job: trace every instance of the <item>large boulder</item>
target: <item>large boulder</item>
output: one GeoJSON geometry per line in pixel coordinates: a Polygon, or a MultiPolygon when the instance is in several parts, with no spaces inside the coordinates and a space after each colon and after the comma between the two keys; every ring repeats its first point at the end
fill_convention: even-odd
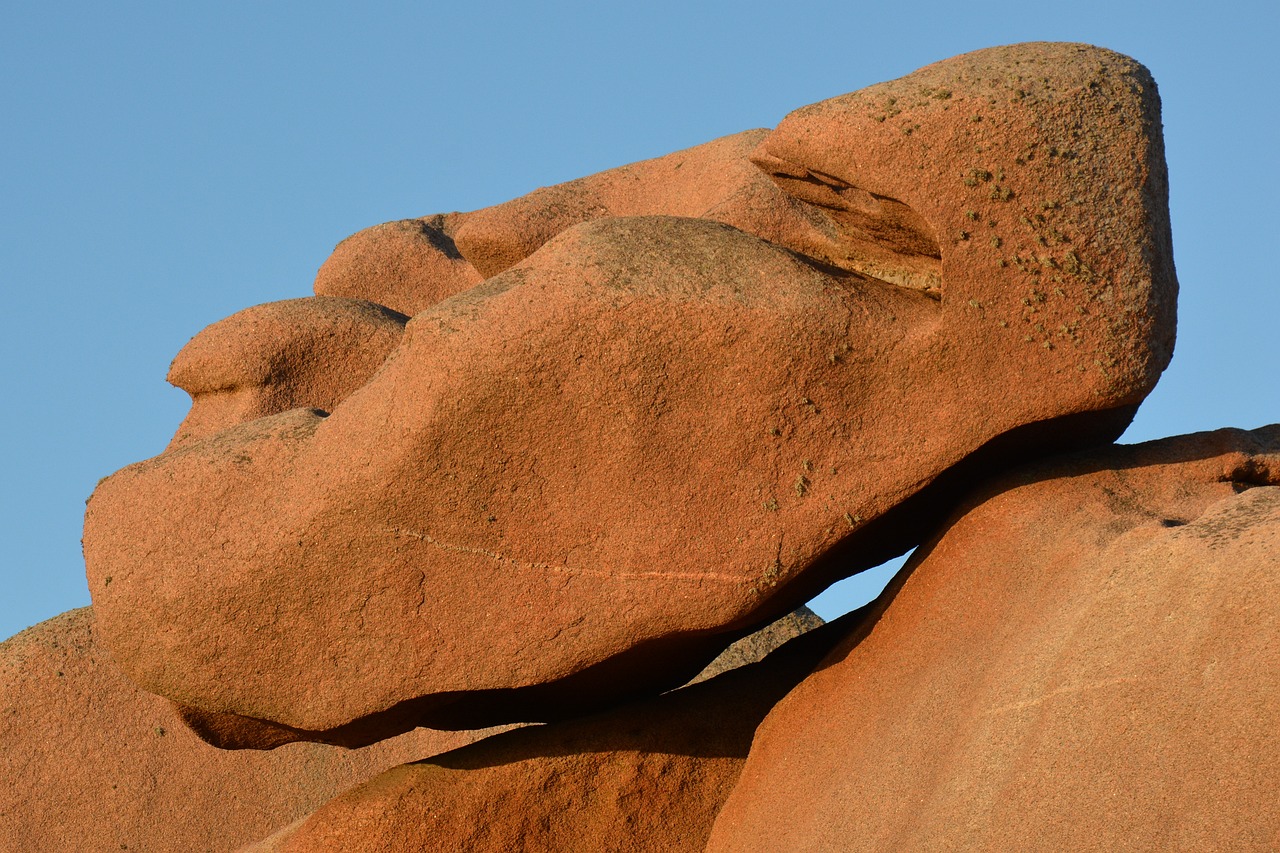
{"type": "Polygon", "coordinates": [[[317,744],[293,744],[271,752],[249,751],[228,752],[213,748],[188,731],[168,701],[139,690],[122,676],[98,641],[92,610],[86,608],[65,613],[0,643],[0,849],[3,853],[106,851],[227,851],[264,836],[275,828],[303,816],[342,791],[390,767],[455,748],[479,735],[421,730],[355,752],[317,744]]]}
{"type": "Polygon", "coordinates": [[[809,672],[844,631],[835,623],[790,642],[761,661],[662,696],[583,719],[521,728],[427,760],[399,766],[345,793],[242,853],[300,853],[325,850],[356,852],[427,850],[443,853],[559,853],[563,851],[615,851],[619,853],[701,853],[719,809],[732,788],[749,749],[754,730],[771,706],[809,672]]]}
{"type": "Polygon", "coordinates": [[[99,486],[86,511],[85,555],[102,631],[120,664],[139,685],[199,710],[218,743],[255,746],[300,737],[357,745],[419,725],[466,727],[561,717],[681,684],[733,640],[789,611],[827,584],[916,544],[967,478],[1034,455],[1116,438],[1171,356],[1175,296],[1157,96],[1147,71],[1125,56],[1077,45],[1025,45],[979,52],[928,67],[909,77],[798,111],[762,140],[754,157],[807,215],[770,241],[713,219],[648,216],[593,219],[563,230],[507,271],[417,314],[380,370],[327,413],[297,409],[239,425],[120,471],[99,486]]]}
{"type": "Polygon", "coordinates": [[[910,561],[878,612],[849,634],[810,677],[779,703],[760,727],[739,783],[720,814],[707,850],[713,853],[755,851],[1274,850],[1280,837],[1280,458],[1280,424],[1251,432],[1226,430],[1085,454],[1025,470],[976,496],[910,561]]]}

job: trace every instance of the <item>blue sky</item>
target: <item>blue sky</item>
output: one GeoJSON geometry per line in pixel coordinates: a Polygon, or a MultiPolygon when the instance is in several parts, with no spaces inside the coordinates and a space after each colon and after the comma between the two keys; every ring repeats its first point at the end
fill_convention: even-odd
{"type": "MultiPolygon", "coordinates": [[[[340,238],[379,221],[493,204],[542,186],[779,121],[790,109],[909,72],[924,64],[976,48],[1032,40],[1085,41],[1131,54],[1152,69],[1163,95],[1176,259],[1182,286],[1179,337],[1174,363],[1124,439],[1134,441],[1224,426],[1253,427],[1280,420],[1277,372],[1280,296],[1274,259],[1278,218],[1276,12],[1261,3],[869,3],[793,2],[456,4],[408,3],[74,3],[10,4],[0,15],[0,268],[4,281],[0,345],[11,409],[0,426],[6,456],[0,488],[0,638],[88,600],[79,545],[83,503],[100,476],[161,451],[186,409],[186,396],[162,381],[171,357],[203,326],[252,304],[309,294],[316,269],[340,238]]],[[[822,598],[819,611],[833,616],[868,594],[869,583],[852,580],[822,598]]]]}

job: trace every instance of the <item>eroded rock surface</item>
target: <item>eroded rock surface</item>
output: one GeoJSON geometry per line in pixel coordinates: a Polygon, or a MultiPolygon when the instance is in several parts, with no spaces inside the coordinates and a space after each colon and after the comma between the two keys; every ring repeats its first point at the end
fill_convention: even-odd
{"type": "MultiPolygon", "coordinates": [[[[414,315],[397,347],[365,384],[330,409],[297,397],[299,408],[229,428],[118,472],[95,491],[86,516],[85,553],[102,632],[130,678],[213,719],[246,719],[273,732],[227,736],[229,747],[306,737],[356,745],[421,724],[456,728],[561,717],[682,683],[734,639],[794,608],[824,586],[921,539],[967,468],[988,471],[1030,455],[1114,439],[1167,363],[1172,349],[1175,295],[1157,95],[1146,69],[1112,52],[1076,45],[1020,45],[956,57],[898,80],[800,110],[759,141],[751,156],[784,195],[733,192],[703,217],[612,217],[614,201],[572,209],[573,189],[550,193],[570,213],[559,233],[526,239],[548,193],[465,217],[453,237],[481,274],[505,271],[414,315]]],[[[634,169],[640,189],[653,173],[663,199],[675,165],[634,169]]],[[[615,175],[582,197],[640,192],[615,175]]]]}
{"type": "Polygon", "coordinates": [[[836,624],[813,631],[758,662],[693,686],[585,719],[526,728],[487,739],[429,760],[397,767],[327,803],[308,818],[286,828],[243,853],[298,853],[323,850],[362,851],[434,850],[473,853],[592,851],[699,853],[745,759],[753,731],[769,708],[811,670],[842,631],[836,624]]]}
{"type": "Polygon", "coordinates": [[[938,536],[913,557],[883,611],[849,634],[813,674],[775,707],[759,729],[742,777],[718,819],[707,851],[950,850],[1273,850],[1280,839],[1280,443],[1280,424],[1251,432],[1225,430],[1080,455],[1023,471],[969,501],[938,536]]]}

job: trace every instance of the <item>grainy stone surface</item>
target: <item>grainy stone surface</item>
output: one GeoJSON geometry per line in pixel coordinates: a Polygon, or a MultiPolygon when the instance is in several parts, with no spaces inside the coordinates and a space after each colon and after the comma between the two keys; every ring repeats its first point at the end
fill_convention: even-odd
{"type": "Polygon", "coordinates": [[[839,625],[807,633],[761,661],[661,697],[579,720],[530,727],[490,738],[429,760],[397,767],[327,803],[307,819],[287,827],[243,853],[301,853],[305,851],[390,851],[423,850],[475,853],[594,851],[673,853],[702,851],[718,808],[728,794],[747,753],[755,727],[771,705],[808,673],[840,634],[839,625]]]}
{"type": "Polygon", "coordinates": [[[364,300],[321,297],[276,302],[250,307],[204,329],[181,350],[170,367],[167,381],[191,394],[192,406],[169,446],[170,451],[251,420],[303,407],[330,411],[369,379],[399,343],[408,317],[364,300]]]}
{"type": "Polygon", "coordinates": [[[480,733],[416,731],[356,752],[317,744],[295,744],[270,752],[247,751],[229,752],[213,748],[188,731],[167,701],[139,690],[124,679],[97,640],[92,611],[88,607],[60,615],[0,643],[0,851],[7,853],[82,853],[86,851],[229,851],[309,812],[347,788],[399,763],[428,757],[470,741],[480,733]]]}
{"type": "Polygon", "coordinates": [[[1280,532],[1280,424],[1251,432],[1226,430],[1083,454],[1020,472],[974,498],[909,562],[891,600],[834,649],[818,670],[777,705],[759,729],[741,779],[718,819],[707,851],[1062,851],[1275,850],[1280,843],[1280,532]]]}
{"type": "Polygon", "coordinates": [[[609,217],[658,215],[716,219],[754,233],[800,216],[798,205],[750,161],[750,155],[770,131],[761,129],[740,133],[654,159],[638,162],[558,185],[543,188],[511,201],[468,214],[456,230],[456,242],[463,255],[488,278],[515,266],[555,236],[582,223],[609,217]]]}
{"type": "Polygon", "coordinates": [[[447,214],[385,223],[362,230],[342,241],[318,271],[314,286],[315,294],[370,300],[409,316],[480,282],[483,276],[459,253],[451,235],[465,214],[447,214]]]}
{"type": "Polygon", "coordinates": [[[689,683],[694,684],[710,679],[720,674],[761,660],[768,654],[788,641],[825,624],[819,616],[807,607],[802,607],[754,633],[735,642],[714,659],[711,663],[689,683]]]}
{"type": "MultiPolygon", "coordinates": [[[[222,744],[251,746],[300,737],[357,745],[421,724],[455,728],[564,717],[683,683],[733,640],[791,610],[825,585],[915,543],[938,516],[926,503],[976,471],[1118,435],[1171,356],[1175,296],[1157,96],[1148,73],[1129,59],[1094,47],[1034,44],[982,51],[933,65],[908,77],[803,109],[763,137],[751,156],[785,193],[787,211],[770,240],[710,218],[643,216],[589,219],[557,233],[505,272],[415,315],[398,346],[368,381],[325,415],[297,409],[223,430],[108,477],[89,502],[84,535],[91,590],[109,647],[135,682],[217,719],[251,718],[256,726],[223,726],[222,744]]],[[[469,214],[453,235],[468,258],[467,230],[481,219],[469,214]]]]}

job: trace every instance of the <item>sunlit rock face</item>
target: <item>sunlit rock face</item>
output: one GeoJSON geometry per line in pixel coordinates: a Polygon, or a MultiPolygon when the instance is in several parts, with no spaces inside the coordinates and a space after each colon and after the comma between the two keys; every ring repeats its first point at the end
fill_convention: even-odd
{"type": "Polygon", "coordinates": [[[1280,424],[1253,431],[1225,430],[1083,453],[1032,466],[976,492],[912,558],[882,601],[761,724],[736,787],[719,815],[707,851],[754,851],[1271,850],[1280,834],[1280,666],[1280,424]]]}
{"type": "Polygon", "coordinates": [[[1034,455],[1114,440],[1170,360],[1176,298],[1157,96],[1146,69],[1119,54],[1080,45],[1033,44],[979,51],[792,113],[773,131],[755,131],[532,194],[511,203],[367,239],[369,276],[320,291],[390,302],[416,312],[403,331],[375,323],[395,340],[376,367],[331,355],[357,383],[331,387],[325,402],[282,394],[278,411],[218,428],[107,478],[88,504],[84,548],[101,634],[136,683],[185,705],[196,730],[222,746],[264,746],[296,739],[362,744],[417,726],[472,728],[500,722],[554,719],[681,684],[737,637],[791,610],[827,584],[917,543],[971,478],[1034,455]],[[414,252],[450,271],[439,302],[405,297],[414,252]]]}
{"type": "Polygon", "coordinates": [[[269,752],[216,750],[188,731],[168,701],[138,689],[123,676],[100,643],[92,609],[82,607],[39,624],[0,643],[0,852],[78,853],[82,851],[226,851],[258,839],[318,807],[341,792],[393,766],[445,752],[479,737],[482,733],[442,732],[420,729],[356,752],[308,742],[269,752]]]}

